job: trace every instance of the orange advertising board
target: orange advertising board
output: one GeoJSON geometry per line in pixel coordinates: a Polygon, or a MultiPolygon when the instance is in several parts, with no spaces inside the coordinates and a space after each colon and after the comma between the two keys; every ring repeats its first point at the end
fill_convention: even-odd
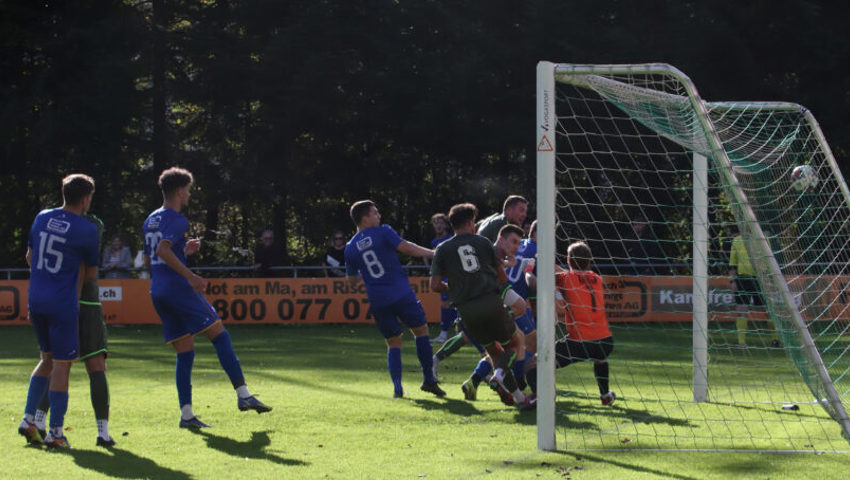
{"type": "MultiPolygon", "coordinates": [[[[344,279],[325,278],[229,279],[209,279],[209,286],[205,294],[225,323],[274,324],[368,323],[373,321],[363,283],[352,289],[344,279]]],[[[691,277],[627,277],[605,276],[603,280],[605,287],[605,308],[610,323],[655,321],[678,322],[691,321],[693,298],[691,277]]],[[[149,297],[149,280],[100,280],[100,296],[107,322],[113,324],[158,324],[159,320],[149,297]]],[[[792,280],[792,291],[804,290],[810,292],[794,298],[803,306],[804,319],[823,318],[850,320],[850,276],[825,276],[821,277],[798,277],[792,280]]],[[[28,281],[0,281],[0,325],[26,325],[28,281]]],[[[727,321],[734,318],[735,301],[727,277],[712,277],[709,283],[709,309],[712,321],[727,321]]],[[[438,323],[440,318],[440,300],[438,294],[430,291],[429,277],[411,277],[410,283],[423,305],[429,322],[438,323]]],[[[755,313],[754,317],[764,317],[763,313],[755,313]]]]}
{"type": "MultiPolygon", "coordinates": [[[[333,323],[369,323],[373,321],[364,285],[360,283],[356,288],[351,288],[344,279],[314,278],[292,279],[210,279],[205,295],[225,323],[290,324],[333,323]]],[[[100,296],[107,324],[158,324],[159,320],[149,296],[149,280],[132,279],[124,280],[104,280],[100,281],[100,296]]],[[[0,281],[0,325],[27,324],[27,295],[28,281],[0,281]]],[[[412,277],[409,282],[421,301],[430,322],[440,322],[440,295],[430,291],[429,277],[412,277]]]]}

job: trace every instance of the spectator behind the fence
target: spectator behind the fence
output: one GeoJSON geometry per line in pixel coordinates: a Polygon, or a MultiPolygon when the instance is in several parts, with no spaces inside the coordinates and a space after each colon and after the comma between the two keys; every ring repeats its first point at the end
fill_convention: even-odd
{"type": "Polygon", "coordinates": [[[150,279],[150,271],[146,267],[144,261],[144,250],[139,250],[134,260],[134,267],[138,272],[138,279],[150,279]]]}
{"type": "Polygon", "coordinates": [[[626,273],[633,275],[670,275],[669,263],[647,221],[642,216],[634,216],[631,222],[633,235],[628,238],[624,239],[627,254],[631,263],[631,271],[626,273]]]}
{"type": "Polygon", "coordinates": [[[333,267],[325,270],[326,275],[330,277],[342,277],[346,276],[345,269],[345,257],[346,237],[342,231],[338,230],[333,233],[331,240],[331,244],[327,250],[323,265],[333,267]]]}
{"type": "Polygon", "coordinates": [[[260,241],[257,245],[254,252],[254,263],[253,267],[258,277],[272,277],[279,276],[279,273],[272,270],[271,268],[277,266],[282,266],[284,262],[282,252],[275,243],[273,230],[266,230],[262,233],[260,241]]]}
{"type": "Polygon", "coordinates": [[[111,239],[110,245],[105,248],[103,252],[101,264],[101,270],[104,274],[104,278],[111,279],[115,279],[130,278],[130,269],[132,265],[132,256],[129,247],[123,245],[123,243],[119,235],[114,235],[111,239]]]}

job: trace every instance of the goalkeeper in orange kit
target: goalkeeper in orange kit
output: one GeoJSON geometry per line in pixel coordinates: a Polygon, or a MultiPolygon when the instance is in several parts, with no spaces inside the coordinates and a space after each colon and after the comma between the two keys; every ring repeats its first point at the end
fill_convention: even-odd
{"type": "MultiPolygon", "coordinates": [[[[602,405],[611,405],[615,399],[615,393],[609,389],[609,366],[607,360],[614,347],[614,342],[605,313],[603,283],[601,277],[595,272],[588,269],[592,259],[590,248],[583,242],[575,242],[568,247],[567,258],[569,269],[556,272],[556,284],[558,301],[565,306],[564,317],[567,334],[555,343],[555,367],[561,368],[576,362],[593,359],[595,377],[599,388],[602,405]]],[[[527,369],[526,380],[536,392],[536,366],[527,369]]]]}

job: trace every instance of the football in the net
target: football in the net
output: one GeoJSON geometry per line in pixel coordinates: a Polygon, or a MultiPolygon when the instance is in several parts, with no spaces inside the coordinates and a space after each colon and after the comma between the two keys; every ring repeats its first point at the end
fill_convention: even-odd
{"type": "Polygon", "coordinates": [[[817,174],[814,169],[814,168],[808,165],[802,165],[794,168],[791,175],[791,182],[794,189],[799,192],[811,191],[816,187],[819,181],[817,174]]]}

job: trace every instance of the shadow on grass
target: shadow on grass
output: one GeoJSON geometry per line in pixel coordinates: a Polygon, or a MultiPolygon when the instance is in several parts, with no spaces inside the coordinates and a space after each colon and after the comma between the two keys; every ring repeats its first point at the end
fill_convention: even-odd
{"type": "Polygon", "coordinates": [[[658,476],[662,478],[684,480],[697,480],[699,477],[688,476],[666,471],[645,467],[611,459],[593,455],[589,455],[583,452],[577,453],[563,451],[559,451],[554,453],[560,453],[566,456],[571,456],[576,460],[580,460],[584,459],[593,461],[602,464],[606,464],[643,474],[650,474],[658,476]]]}
{"type": "Polygon", "coordinates": [[[153,460],[138,456],[128,451],[117,448],[113,448],[106,451],[77,450],[73,449],[67,452],[79,466],[110,477],[131,479],[144,478],[165,478],[177,480],[190,480],[192,476],[182,471],[166,468],[159,465],[153,460]]]}
{"type": "Polygon", "coordinates": [[[269,431],[252,432],[251,439],[243,442],[226,437],[216,435],[204,430],[190,430],[191,432],[204,438],[208,447],[239,458],[247,458],[270,461],[281,465],[294,466],[308,465],[309,464],[300,460],[285,458],[264,450],[271,445],[271,440],[269,436],[269,431]]]}
{"type": "Polygon", "coordinates": [[[568,428],[585,429],[600,429],[594,422],[576,422],[569,419],[570,414],[574,413],[584,416],[598,416],[613,419],[619,418],[638,424],[661,424],[673,427],[689,427],[694,428],[698,425],[686,419],[665,416],[652,413],[646,409],[627,408],[622,405],[622,400],[618,398],[621,402],[612,406],[604,406],[597,404],[591,405],[581,402],[561,399],[567,395],[573,398],[586,398],[598,401],[598,397],[591,396],[568,391],[566,395],[562,393],[556,404],[556,413],[564,418],[563,423],[559,420],[557,425],[562,425],[568,428]]]}
{"type": "Polygon", "coordinates": [[[446,411],[453,414],[466,417],[480,415],[483,413],[475,407],[472,403],[466,401],[447,398],[444,398],[438,401],[431,399],[411,399],[411,402],[417,406],[426,410],[433,410],[446,411]]]}

